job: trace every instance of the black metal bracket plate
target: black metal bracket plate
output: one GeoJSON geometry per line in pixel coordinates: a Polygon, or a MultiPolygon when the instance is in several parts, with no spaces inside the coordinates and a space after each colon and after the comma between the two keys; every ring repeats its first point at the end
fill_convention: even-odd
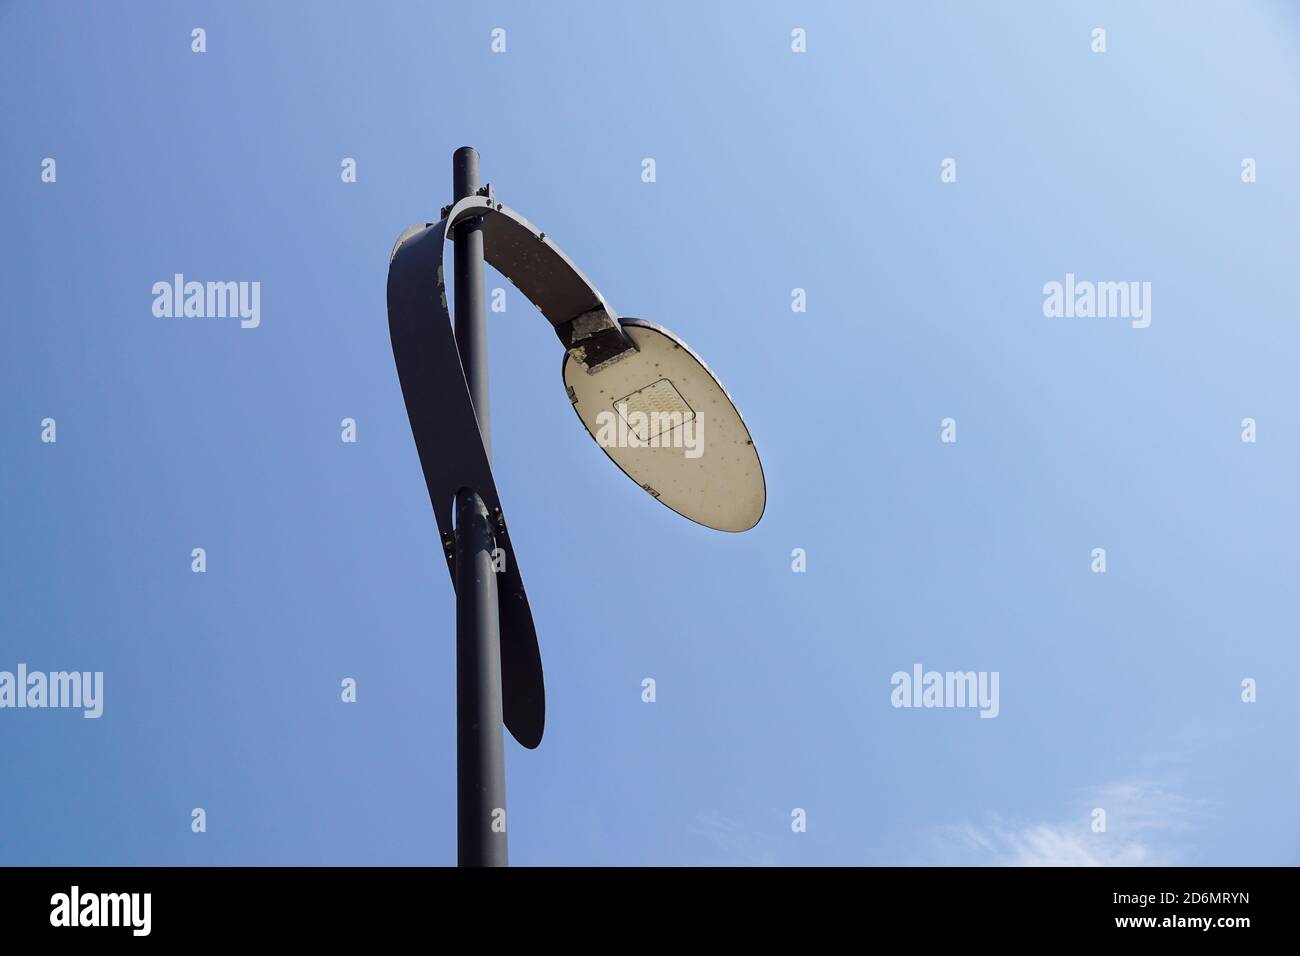
{"type": "MultiPolygon", "coordinates": [[[[442,541],[450,541],[455,494],[463,488],[474,489],[497,521],[496,543],[505,553],[505,569],[497,576],[501,647],[503,714],[505,725],[520,744],[531,749],[541,742],[545,721],[545,691],[539,647],[515,549],[511,541],[461,365],[447,304],[443,265],[444,221],[403,235],[390,263],[387,292],[390,332],[399,378],[415,442],[442,541]]],[[[454,554],[446,562],[455,587],[454,554]]]]}
{"type": "Polygon", "coordinates": [[[447,300],[443,251],[457,224],[471,218],[480,218],[486,262],[503,274],[549,320],[569,355],[592,371],[635,348],[604,299],[579,269],[532,224],[500,203],[486,189],[486,195],[469,196],[448,209],[440,222],[410,228],[398,239],[390,261],[387,291],[390,334],[404,399],[454,587],[455,581],[454,553],[444,547],[452,538],[453,497],[464,487],[476,491],[494,518],[497,545],[505,552],[506,567],[498,576],[504,723],[522,746],[535,749],[542,739],[545,720],[544,680],[536,633],[519,566],[461,365],[447,300]]]}

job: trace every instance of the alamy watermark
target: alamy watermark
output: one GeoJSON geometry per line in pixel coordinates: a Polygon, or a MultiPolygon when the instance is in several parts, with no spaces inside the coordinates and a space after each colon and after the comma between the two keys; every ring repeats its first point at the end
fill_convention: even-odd
{"type": "Polygon", "coordinates": [[[102,715],[104,702],[103,689],[103,672],[29,672],[25,663],[19,663],[16,672],[0,671],[0,708],[56,708],[83,709],[83,718],[96,719],[102,715]]]}
{"type": "Polygon", "coordinates": [[[50,925],[54,927],[129,927],[135,937],[149,936],[151,929],[151,893],[83,893],[78,885],[73,885],[68,893],[56,893],[51,898],[50,925]]]}
{"type": "Polygon", "coordinates": [[[891,678],[891,705],[896,708],[979,708],[981,718],[996,718],[999,713],[999,672],[948,672],[924,671],[921,663],[915,663],[910,673],[901,671],[895,672],[891,678]]]}
{"type": "MultiPolygon", "coordinates": [[[[594,436],[600,447],[635,448],[681,448],[686,459],[698,459],[704,452],[704,429],[702,420],[683,402],[676,408],[667,409],[640,406],[650,403],[620,401],[615,406],[615,411],[603,410],[597,413],[594,436]]],[[[664,385],[680,400],[680,396],[666,379],[643,390],[638,395],[664,385]]]]}
{"type": "Polygon", "coordinates": [[[1050,281],[1043,286],[1043,315],[1050,318],[1105,318],[1130,319],[1133,328],[1148,328],[1151,323],[1151,282],[1076,281],[1074,273],[1066,273],[1065,282],[1050,281]]]}
{"type": "Polygon", "coordinates": [[[171,282],[163,281],[155,282],[152,287],[154,298],[152,312],[155,317],[172,318],[239,318],[241,328],[257,328],[260,324],[260,281],[201,282],[185,280],[183,274],[176,273],[171,282]]]}

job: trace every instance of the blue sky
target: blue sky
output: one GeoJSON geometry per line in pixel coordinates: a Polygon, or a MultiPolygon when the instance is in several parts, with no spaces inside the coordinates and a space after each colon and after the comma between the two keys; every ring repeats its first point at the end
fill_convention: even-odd
{"type": "Polygon", "coordinates": [[[1300,432],[1295,235],[1300,203],[1300,17],[1285,3],[469,4],[0,4],[4,320],[0,321],[0,669],[104,671],[104,713],[0,709],[0,864],[449,864],[455,861],[453,601],[393,364],[383,295],[393,239],[450,200],[450,152],[472,143],[499,198],[545,229],[622,313],[668,325],[712,365],[745,414],[765,466],[768,512],[754,531],[730,536],[687,523],[635,489],[575,423],[559,378],[561,351],[549,326],[512,288],[491,323],[494,462],[540,636],[548,693],[547,739],[532,753],[507,740],[510,853],[514,864],[1298,863],[1296,472],[1300,432]],[[195,279],[261,282],[261,325],[153,316],[151,286],[178,272],[195,279]],[[914,666],[1000,674],[1000,713],[892,707],[890,677],[914,666]],[[1085,280],[1151,282],[1151,324],[1043,316],[1044,284],[1085,280]],[[357,679],[357,703],[339,701],[343,677],[357,679]],[[340,182],[342,158],[357,159],[357,183],[340,182]],[[207,810],[207,833],[190,832],[192,808],[207,810]],[[357,443],[340,442],[342,418],[356,419],[357,443]],[[191,573],[192,548],[206,548],[208,571],[191,573]],[[192,28],[206,29],[207,53],[191,53],[192,28]],[[807,53],[791,52],[792,29],[806,29],[807,53]],[[40,441],[44,418],[57,420],[57,443],[40,441]]]}

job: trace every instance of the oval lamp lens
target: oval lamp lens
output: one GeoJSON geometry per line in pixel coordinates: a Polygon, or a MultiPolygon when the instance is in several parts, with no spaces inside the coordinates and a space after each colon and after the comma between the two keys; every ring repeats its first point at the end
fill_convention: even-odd
{"type": "Polygon", "coordinates": [[[603,450],[636,483],[670,509],[698,523],[717,530],[740,532],[756,526],[765,509],[765,484],[761,464],[750,433],[734,403],[708,367],[675,335],[663,327],[637,319],[619,320],[638,349],[593,372],[567,355],[563,367],[564,383],[578,417],[603,450]]]}

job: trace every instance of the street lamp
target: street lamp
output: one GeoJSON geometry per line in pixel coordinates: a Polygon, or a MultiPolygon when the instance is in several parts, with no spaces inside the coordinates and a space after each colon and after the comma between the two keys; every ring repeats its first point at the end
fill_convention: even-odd
{"type": "Polygon", "coordinates": [[[757,524],[765,507],[765,488],[761,466],[749,432],[733,402],[707,366],[670,331],[647,321],[619,318],[591,283],[546,234],[496,200],[491,186],[480,186],[478,153],[464,146],[453,155],[454,204],[443,209],[439,222],[412,226],[399,237],[390,258],[387,295],[391,340],[405,404],[457,599],[457,782],[458,858],[460,865],[506,866],[505,791],[502,722],[524,748],[538,747],[545,723],[545,698],[540,654],[530,608],[491,467],[483,261],[508,278],[551,323],[565,350],[562,371],[566,394],[581,422],[615,463],[643,489],[686,518],[719,530],[745,531],[757,524]],[[446,298],[443,251],[447,238],[455,242],[455,333],[446,298]]]}

